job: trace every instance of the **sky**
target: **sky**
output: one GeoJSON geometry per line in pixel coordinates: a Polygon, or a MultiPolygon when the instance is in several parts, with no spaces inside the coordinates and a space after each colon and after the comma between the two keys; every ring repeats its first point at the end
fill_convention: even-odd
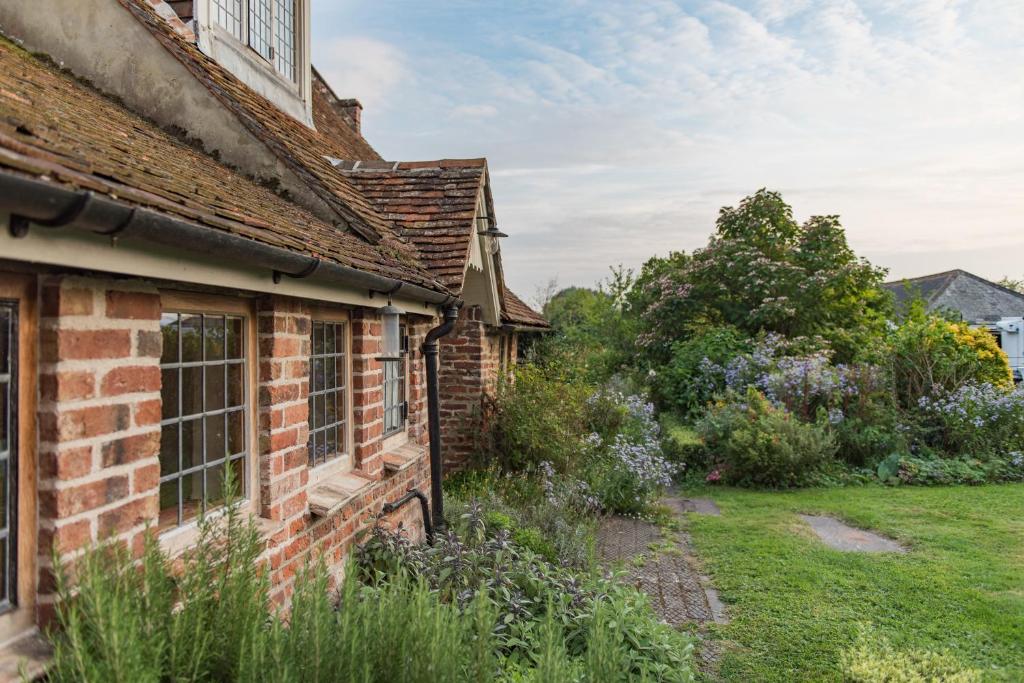
{"type": "Polygon", "coordinates": [[[852,248],[898,279],[960,267],[990,279],[1024,274],[1024,0],[429,0],[313,0],[313,61],[340,96],[361,99],[363,135],[389,160],[487,157],[499,226],[506,282],[528,300],[554,278],[560,286],[596,284],[615,264],[637,269],[648,257],[705,245],[721,206],[731,206],[763,186],[781,192],[800,221],[817,214],[839,214],[852,248]]]}

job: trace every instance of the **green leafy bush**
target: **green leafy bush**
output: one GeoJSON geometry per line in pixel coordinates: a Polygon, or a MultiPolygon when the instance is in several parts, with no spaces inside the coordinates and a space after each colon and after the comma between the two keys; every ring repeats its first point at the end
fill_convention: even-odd
{"type": "Polygon", "coordinates": [[[709,382],[705,370],[710,362],[716,367],[724,367],[734,358],[750,349],[753,340],[736,328],[728,325],[700,329],[688,338],[672,345],[671,360],[657,371],[653,377],[652,388],[654,398],[660,408],[684,416],[692,416],[698,414],[713,400],[717,382],[709,382]]]}
{"type": "Polygon", "coordinates": [[[697,424],[697,428],[716,467],[708,477],[712,482],[719,479],[730,484],[776,487],[796,486],[807,482],[831,462],[837,448],[834,437],[823,427],[815,423],[800,422],[783,408],[776,407],[761,393],[752,388],[743,395],[730,394],[715,404],[697,424]]]}
{"type": "Polygon", "coordinates": [[[571,381],[549,368],[528,364],[517,367],[514,381],[503,381],[499,386],[494,404],[479,431],[481,441],[478,448],[479,458],[486,464],[498,463],[506,471],[534,471],[541,462],[548,462],[560,471],[571,471],[578,466],[578,459],[584,451],[583,438],[588,432],[586,417],[586,401],[592,392],[589,386],[571,381]]]}
{"type": "Polygon", "coordinates": [[[913,410],[920,399],[937,393],[954,392],[969,383],[986,383],[1009,389],[1013,384],[1012,375],[1006,355],[986,330],[970,328],[966,323],[949,321],[940,317],[924,313],[922,305],[918,301],[912,307],[905,321],[892,332],[890,340],[892,371],[897,399],[904,408],[913,410]]]}

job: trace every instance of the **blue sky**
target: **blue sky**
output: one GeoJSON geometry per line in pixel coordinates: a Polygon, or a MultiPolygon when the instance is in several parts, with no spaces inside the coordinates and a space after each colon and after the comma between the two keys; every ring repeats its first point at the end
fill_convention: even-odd
{"type": "Polygon", "coordinates": [[[721,208],[764,186],[782,191],[800,219],[813,214],[840,214],[853,247],[898,278],[961,267],[986,277],[1024,276],[1024,4],[1021,0],[784,0],[712,1],[633,0],[469,1],[313,0],[314,62],[340,95],[362,100],[364,133],[385,158],[402,160],[487,156],[500,228],[511,236],[502,245],[508,284],[527,299],[552,277],[564,286],[594,284],[614,264],[636,267],[651,255],[703,245],[721,208]]]}

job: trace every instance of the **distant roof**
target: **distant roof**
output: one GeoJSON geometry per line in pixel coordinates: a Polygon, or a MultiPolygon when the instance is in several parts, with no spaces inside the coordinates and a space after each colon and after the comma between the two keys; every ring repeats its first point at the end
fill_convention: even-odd
{"type": "Polygon", "coordinates": [[[550,323],[541,315],[535,311],[510,290],[506,286],[504,290],[502,318],[504,322],[541,329],[550,329],[550,323]]]}
{"type": "Polygon", "coordinates": [[[930,310],[945,309],[959,312],[964,320],[974,322],[997,321],[1002,317],[1024,315],[1024,294],[960,269],[886,283],[884,287],[893,294],[898,310],[904,308],[910,300],[919,296],[930,310]]]}
{"type": "Polygon", "coordinates": [[[461,291],[472,238],[476,235],[477,199],[486,180],[487,166],[485,159],[467,159],[406,162],[363,161],[342,163],[337,169],[371,201],[379,212],[398,226],[401,235],[417,247],[421,262],[437,279],[455,292],[461,291]]]}
{"type": "Polygon", "coordinates": [[[20,174],[117,198],[128,204],[150,208],[211,228],[239,235],[264,243],[441,291],[446,289],[411,259],[398,257],[393,249],[368,243],[356,234],[339,229],[181,141],[108,98],[0,36],[0,172],[20,174]]]}

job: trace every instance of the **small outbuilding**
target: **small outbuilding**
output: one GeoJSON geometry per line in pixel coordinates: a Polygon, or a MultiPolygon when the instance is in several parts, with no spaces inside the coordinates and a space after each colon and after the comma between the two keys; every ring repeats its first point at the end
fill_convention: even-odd
{"type": "Polygon", "coordinates": [[[1024,371],[1024,294],[962,270],[958,269],[925,276],[886,283],[884,287],[894,295],[897,312],[904,311],[911,301],[917,298],[923,300],[928,311],[951,313],[974,327],[984,327],[991,332],[1001,347],[1007,354],[1016,379],[1020,380],[1024,371]]]}

